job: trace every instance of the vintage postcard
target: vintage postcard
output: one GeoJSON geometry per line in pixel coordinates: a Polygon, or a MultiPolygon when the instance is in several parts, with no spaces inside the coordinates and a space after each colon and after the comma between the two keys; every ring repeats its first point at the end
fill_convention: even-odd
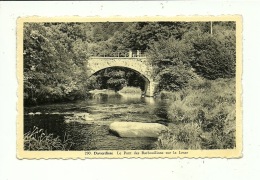
{"type": "Polygon", "coordinates": [[[93,17],[24,17],[17,19],[17,75],[19,86],[18,92],[17,141],[17,158],[21,159],[60,158],[64,159],[113,158],[235,158],[242,157],[242,88],[241,82],[242,72],[242,17],[237,15],[227,16],[188,16],[166,17],[111,17],[107,18],[93,17]]]}

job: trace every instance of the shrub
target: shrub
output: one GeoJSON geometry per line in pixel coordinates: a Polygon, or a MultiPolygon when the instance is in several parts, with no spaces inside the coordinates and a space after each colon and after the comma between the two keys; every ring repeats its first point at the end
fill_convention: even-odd
{"type": "Polygon", "coordinates": [[[71,141],[71,140],[65,133],[64,139],[62,140],[58,137],[54,137],[54,135],[52,134],[48,134],[43,132],[43,129],[39,129],[39,128],[34,126],[33,131],[30,131],[24,134],[24,149],[27,150],[37,151],[46,150],[50,150],[48,151],[55,150],[69,150],[73,144],[71,141]]]}
{"type": "Polygon", "coordinates": [[[170,99],[172,97],[172,93],[173,92],[169,91],[162,90],[158,95],[159,98],[164,99],[170,99]]]}
{"type": "Polygon", "coordinates": [[[208,149],[231,149],[235,147],[235,130],[234,123],[231,127],[230,124],[231,123],[227,120],[227,116],[225,114],[221,114],[221,113],[216,116],[210,121],[205,121],[203,125],[202,123],[202,128],[209,133],[204,133],[204,137],[201,139],[203,140],[202,143],[203,148],[208,149]]]}
{"type": "Polygon", "coordinates": [[[169,104],[167,107],[167,114],[168,120],[172,122],[176,127],[169,127],[171,132],[167,132],[159,137],[160,143],[157,147],[175,149],[181,147],[189,148],[216,149],[229,149],[235,147],[235,132],[236,109],[235,86],[235,79],[218,79],[216,80],[205,80],[199,83],[194,87],[190,86],[180,91],[174,92],[167,92],[167,96],[170,100],[169,104]]]}
{"type": "Polygon", "coordinates": [[[203,111],[207,119],[211,119],[221,112],[225,114],[234,113],[235,107],[235,79],[219,79],[214,81],[210,80],[205,80],[201,84],[197,84],[195,88],[189,87],[180,91],[170,93],[173,95],[167,95],[172,101],[168,107],[168,116],[171,121],[174,121],[182,119],[181,117],[184,115],[190,120],[195,120],[196,116],[197,116],[199,111],[203,111]],[[199,89],[198,87],[203,87],[199,89]]]}
{"type": "Polygon", "coordinates": [[[183,142],[187,144],[187,149],[200,149],[200,142],[199,135],[201,134],[201,130],[198,124],[196,123],[188,123],[183,126],[183,128],[180,128],[178,132],[177,130],[177,140],[181,142],[183,142]]]}
{"type": "Polygon", "coordinates": [[[177,121],[188,122],[194,120],[194,113],[195,115],[197,111],[196,107],[191,107],[186,103],[185,102],[180,100],[176,100],[175,102],[170,105],[167,112],[168,112],[168,118],[173,121],[177,121]]]}
{"type": "Polygon", "coordinates": [[[171,130],[163,132],[159,137],[158,139],[157,146],[158,149],[199,149],[201,148],[201,144],[200,139],[201,130],[197,123],[187,123],[187,124],[179,126],[177,127],[179,128],[172,128],[171,130]]]}
{"type": "Polygon", "coordinates": [[[194,78],[195,74],[196,75],[190,68],[185,65],[181,63],[177,64],[179,65],[171,66],[169,66],[169,67],[162,70],[158,73],[157,77],[156,77],[159,83],[158,86],[158,90],[175,91],[181,90],[182,89],[188,86],[188,83],[190,79],[194,78]]]}
{"type": "Polygon", "coordinates": [[[166,132],[161,133],[161,135],[160,135],[156,144],[156,148],[159,149],[185,149],[185,143],[181,142],[178,141],[176,135],[174,134],[170,131],[166,131],[166,132]]]}

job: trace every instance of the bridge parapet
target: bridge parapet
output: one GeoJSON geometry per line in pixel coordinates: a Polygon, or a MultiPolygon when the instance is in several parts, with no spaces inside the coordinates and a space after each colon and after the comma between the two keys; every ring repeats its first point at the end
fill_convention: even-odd
{"type": "Polygon", "coordinates": [[[145,57],[90,57],[88,61],[87,62],[87,68],[91,71],[89,72],[94,73],[102,69],[103,69],[111,67],[124,67],[132,69],[142,74],[148,78],[151,78],[152,67],[153,66],[149,65],[148,59],[145,57]]]}
{"type": "Polygon", "coordinates": [[[104,61],[113,60],[122,60],[126,61],[124,60],[135,61],[143,61],[148,62],[148,58],[146,57],[102,57],[92,56],[88,58],[90,59],[88,60],[106,60],[104,61]]]}

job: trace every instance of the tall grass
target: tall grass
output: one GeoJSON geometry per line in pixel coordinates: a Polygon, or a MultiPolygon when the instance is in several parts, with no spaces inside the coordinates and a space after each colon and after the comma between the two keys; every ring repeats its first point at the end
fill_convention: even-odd
{"type": "Polygon", "coordinates": [[[52,150],[70,150],[70,149],[73,144],[71,139],[65,134],[64,138],[62,141],[59,137],[55,137],[53,136],[55,135],[51,134],[44,133],[44,130],[34,126],[33,131],[30,131],[24,134],[24,150],[29,150],[36,151],[47,150],[51,151],[52,150]]]}
{"type": "Polygon", "coordinates": [[[190,123],[188,124],[183,124],[169,127],[169,131],[162,132],[157,142],[157,148],[160,149],[201,149],[201,144],[199,136],[201,132],[201,130],[198,124],[196,123],[190,123]]]}
{"type": "Polygon", "coordinates": [[[171,147],[174,149],[184,148],[185,149],[220,149],[235,148],[235,123],[236,115],[235,106],[236,102],[235,91],[235,79],[218,79],[216,80],[204,80],[199,83],[192,84],[187,88],[177,92],[163,92],[163,98],[167,98],[171,100],[167,109],[167,116],[170,121],[177,125],[174,127],[169,128],[171,132],[167,132],[161,135],[159,138],[158,148],[162,149],[171,147]],[[187,136],[188,141],[183,138],[177,138],[183,136],[187,136]],[[171,134],[172,139],[164,138],[171,134]],[[167,146],[163,145],[167,143],[167,146]]]}

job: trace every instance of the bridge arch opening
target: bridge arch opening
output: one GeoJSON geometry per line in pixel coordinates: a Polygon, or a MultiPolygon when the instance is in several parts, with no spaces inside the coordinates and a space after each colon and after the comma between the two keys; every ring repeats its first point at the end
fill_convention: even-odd
{"type": "Polygon", "coordinates": [[[150,92],[150,88],[152,81],[146,76],[137,70],[136,70],[132,68],[121,66],[109,66],[111,67],[106,67],[98,69],[88,74],[88,80],[92,89],[112,89],[116,91],[118,91],[127,86],[135,87],[139,87],[141,89],[142,95],[150,96],[154,96],[150,92]]]}
{"type": "Polygon", "coordinates": [[[91,57],[85,62],[87,76],[91,77],[91,75],[103,69],[110,68],[120,67],[123,68],[128,68],[132,70],[133,71],[140,73],[145,81],[145,88],[144,92],[146,96],[150,96],[150,97],[154,96],[156,85],[157,87],[157,82],[153,80],[153,77],[152,72],[153,68],[148,59],[149,58],[143,57],[91,57]]]}

